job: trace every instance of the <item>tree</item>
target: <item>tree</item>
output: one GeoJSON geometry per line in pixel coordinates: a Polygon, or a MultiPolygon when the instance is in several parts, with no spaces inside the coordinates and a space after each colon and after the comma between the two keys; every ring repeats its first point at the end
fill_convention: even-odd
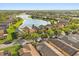
{"type": "Polygon", "coordinates": [[[24,39],[29,40],[33,39],[32,38],[30,33],[26,32],[21,35],[24,39]]]}
{"type": "Polygon", "coordinates": [[[73,23],[70,25],[71,30],[72,29],[77,29],[79,26],[77,24],[73,23]]]}
{"type": "Polygon", "coordinates": [[[68,27],[64,27],[63,29],[62,27],[62,31],[63,31],[68,35],[71,31],[72,30],[68,27]]]}
{"type": "Polygon", "coordinates": [[[12,41],[13,39],[12,35],[14,35],[11,33],[15,33],[15,30],[13,25],[11,24],[10,24],[8,29],[7,30],[8,34],[6,39],[8,40],[6,41],[12,41]]]}
{"type": "Polygon", "coordinates": [[[54,25],[52,24],[57,24],[57,20],[50,20],[51,24],[54,25]]]}
{"type": "Polygon", "coordinates": [[[44,33],[42,33],[41,36],[43,38],[48,38],[50,36],[48,34],[44,33]]]}
{"type": "Polygon", "coordinates": [[[39,34],[37,33],[31,33],[32,40],[33,39],[35,39],[39,37],[39,34]]]}
{"type": "Polygon", "coordinates": [[[49,36],[50,37],[52,37],[54,35],[54,31],[51,29],[49,29],[48,28],[47,33],[49,36]]]}
{"type": "Polygon", "coordinates": [[[8,34],[6,40],[7,38],[7,41],[11,42],[13,39],[11,34],[10,33],[8,34]]]}

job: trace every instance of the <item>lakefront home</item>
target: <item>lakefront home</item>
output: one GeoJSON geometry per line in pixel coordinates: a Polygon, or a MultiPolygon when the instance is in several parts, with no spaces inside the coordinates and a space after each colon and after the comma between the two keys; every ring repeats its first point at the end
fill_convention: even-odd
{"type": "Polygon", "coordinates": [[[29,33],[33,33],[37,31],[36,29],[28,28],[29,27],[25,27],[24,26],[23,31],[29,33]]]}

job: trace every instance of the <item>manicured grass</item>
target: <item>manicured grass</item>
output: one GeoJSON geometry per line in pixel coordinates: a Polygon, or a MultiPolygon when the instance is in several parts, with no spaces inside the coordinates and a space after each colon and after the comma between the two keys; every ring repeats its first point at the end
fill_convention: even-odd
{"type": "Polygon", "coordinates": [[[20,21],[16,22],[16,24],[10,24],[8,29],[7,30],[8,34],[6,39],[9,41],[12,41],[13,39],[12,33],[15,33],[16,29],[17,28],[22,24],[23,20],[18,20],[20,21]]]}
{"type": "Polygon", "coordinates": [[[15,32],[15,28],[14,28],[13,24],[10,24],[8,29],[7,30],[8,33],[12,33],[15,32]]]}
{"type": "Polygon", "coordinates": [[[17,56],[18,54],[18,50],[19,50],[21,46],[18,44],[15,45],[10,47],[9,47],[2,49],[0,49],[0,50],[9,51],[10,52],[12,56],[17,56]]]}
{"type": "Polygon", "coordinates": [[[4,44],[2,43],[6,42],[6,39],[0,39],[0,44],[4,44]]]}
{"type": "Polygon", "coordinates": [[[13,25],[17,28],[23,23],[23,20],[18,20],[20,21],[16,22],[17,23],[13,25]]]}
{"type": "Polygon", "coordinates": [[[13,25],[11,24],[10,24],[8,29],[7,30],[8,34],[6,39],[8,40],[6,41],[12,41],[13,37],[12,38],[12,33],[16,32],[15,31],[15,29],[13,25]]]}
{"type": "Polygon", "coordinates": [[[8,34],[6,39],[8,40],[6,41],[12,41],[13,39],[11,34],[8,34]]]}

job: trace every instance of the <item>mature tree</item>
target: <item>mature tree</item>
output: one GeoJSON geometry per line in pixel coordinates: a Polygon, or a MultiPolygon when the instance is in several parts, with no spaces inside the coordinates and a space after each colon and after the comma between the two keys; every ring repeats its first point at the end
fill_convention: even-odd
{"type": "Polygon", "coordinates": [[[48,34],[44,33],[42,33],[41,36],[43,38],[48,38],[50,36],[48,34]]]}
{"type": "Polygon", "coordinates": [[[47,33],[49,36],[50,37],[52,37],[54,35],[54,31],[51,29],[49,29],[48,28],[47,33]]]}
{"type": "Polygon", "coordinates": [[[39,37],[39,34],[37,33],[31,33],[31,38],[34,39],[35,39],[39,37]]]}

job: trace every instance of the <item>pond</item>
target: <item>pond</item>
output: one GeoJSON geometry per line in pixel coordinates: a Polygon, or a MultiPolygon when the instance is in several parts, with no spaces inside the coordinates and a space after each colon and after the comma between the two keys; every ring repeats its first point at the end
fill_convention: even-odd
{"type": "Polygon", "coordinates": [[[21,24],[20,28],[24,28],[26,26],[30,28],[32,28],[32,24],[33,25],[37,27],[41,26],[39,25],[44,25],[44,26],[48,24],[52,24],[50,22],[42,20],[37,19],[33,19],[29,18],[29,15],[20,15],[16,17],[20,17],[24,19],[24,21],[22,25],[21,24]]]}

